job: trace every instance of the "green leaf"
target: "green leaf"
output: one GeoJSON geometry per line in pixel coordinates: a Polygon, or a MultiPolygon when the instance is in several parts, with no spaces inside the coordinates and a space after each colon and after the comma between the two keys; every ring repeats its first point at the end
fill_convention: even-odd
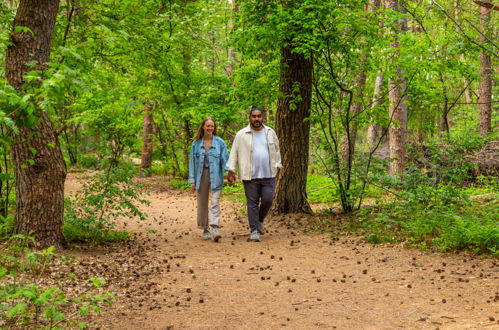
{"type": "Polygon", "coordinates": [[[22,32],[28,33],[32,35],[33,37],[34,35],[33,31],[29,28],[24,26],[16,26],[14,30],[15,33],[22,32]]]}
{"type": "Polygon", "coordinates": [[[9,319],[11,319],[19,314],[22,314],[26,312],[27,307],[27,303],[23,301],[21,301],[10,310],[7,316],[8,316],[9,319]]]}

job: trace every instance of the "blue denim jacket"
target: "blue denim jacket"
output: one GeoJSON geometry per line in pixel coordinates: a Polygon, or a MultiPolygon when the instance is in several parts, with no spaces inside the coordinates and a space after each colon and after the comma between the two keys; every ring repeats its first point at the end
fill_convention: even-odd
{"type": "MultiPolygon", "coordinates": [[[[225,142],[219,136],[213,136],[212,145],[208,151],[209,153],[211,191],[222,190],[224,180],[223,169],[227,170],[226,164],[229,156],[225,142]]],[[[201,177],[203,169],[205,151],[203,138],[193,141],[190,152],[189,167],[189,177],[188,182],[195,185],[195,189],[198,190],[200,185],[201,177]]]]}

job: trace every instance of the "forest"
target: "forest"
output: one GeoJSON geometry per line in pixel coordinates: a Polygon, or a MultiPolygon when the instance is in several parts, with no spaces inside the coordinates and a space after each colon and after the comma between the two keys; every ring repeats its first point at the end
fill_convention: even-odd
{"type": "MultiPolygon", "coordinates": [[[[206,116],[216,120],[219,135],[230,147],[237,131],[248,124],[248,109],[256,105],[264,110],[265,124],[275,129],[279,139],[283,168],[278,172],[272,209],[273,221],[296,231],[320,233],[334,241],[353,234],[367,244],[400,246],[427,253],[445,253],[497,260],[499,253],[498,191],[499,153],[497,82],[499,50],[497,41],[499,5],[490,0],[250,0],[61,0],[3,0],[0,5],[0,237],[0,328],[32,328],[87,327],[86,318],[116,300],[102,277],[81,278],[64,268],[77,283],[85,283],[87,290],[76,296],[46,279],[74,247],[89,249],[125,246],[139,237],[127,224],[133,221],[153,221],[149,189],[172,189],[164,195],[188,194],[187,178],[190,147],[199,125],[206,116]],[[78,188],[68,188],[68,182],[77,182],[78,188]]],[[[224,187],[222,199],[241,205],[232,218],[245,211],[242,183],[224,187]]],[[[89,318],[90,325],[103,324],[89,318]]],[[[150,236],[160,229],[148,229],[150,236]]],[[[183,327],[198,327],[184,322],[183,327]]]]}

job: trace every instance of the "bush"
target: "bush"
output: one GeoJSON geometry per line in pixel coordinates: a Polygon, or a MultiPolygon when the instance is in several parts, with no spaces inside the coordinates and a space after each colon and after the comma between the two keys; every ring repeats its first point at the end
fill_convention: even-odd
{"type": "Polygon", "coordinates": [[[83,187],[74,198],[66,198],[65,203],[65,218],[64,233],[66,242],[75,242],[90,241],[96,244],[125,239],[130,235],[123,232],[111,233],[115,226],[115,220],[119,217],[138,217],[145,220],[146,215],[138,209],[137,204],[148,204],[147,200],[141,199],[138,192],[142,186],[133,182],[137,169],[130,164],[124,164],[118,167],[111,167],[107,171],[99,172],[83,183],[83,187]]]}
{"type": "Polygon", "coordinates": [[[92,154],[87,154],[81,153],[78,158],[78,165],[83,168],[92,169],[97,169],[100,167],[101,161],[96,155],[92,154]]]}

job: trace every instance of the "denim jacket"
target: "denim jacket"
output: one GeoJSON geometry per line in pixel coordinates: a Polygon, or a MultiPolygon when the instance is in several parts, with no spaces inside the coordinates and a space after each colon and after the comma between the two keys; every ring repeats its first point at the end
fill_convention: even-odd
{"type": "MultiPolygon", "coordinates": [[[[226,145],[222,138],[213,135],[212,145],[208,151],[209,153],[210,175],[211,191],[217,191],[222,189],[224,180],[223,169],[227,170],[226,164],[229,156],[226,145]]],[[[198,190],[199,188],[203,169],[205,152],[204,143],[204,139],[203,138],[193,141],[190,152],[189,167],[189,177],[188,182],[195,185],[195,189],[198,190]]]]}

